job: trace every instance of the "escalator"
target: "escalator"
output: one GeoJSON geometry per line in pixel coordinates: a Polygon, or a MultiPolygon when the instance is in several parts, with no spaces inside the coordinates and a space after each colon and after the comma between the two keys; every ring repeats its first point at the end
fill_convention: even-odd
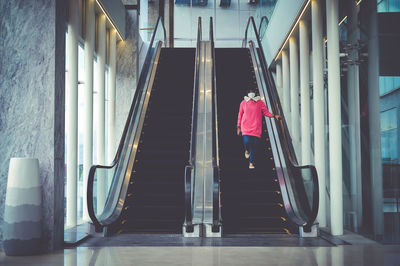
{"type": "Polygon", "coordinates": [[[237,117],[240,104],[247,92],[247,88],[256,88],[257,84],[252,65],[249,49],[245,48],[217,48],[215,52],[217,81],[218,109],[218,124],[220,155],[220,163],[222,210],[224,233],[290,233],[289,228],[278,181],[271,147],[268,137],[265,121],[263,121],[263,132],[257,146],[256,169],[252,170],[248,169],[248,161],[244,156],[244,151],[242,137],[236,134],[237,117]]]}
{"type": "Polygon", "coordinates": [[[185,219],[185,169],[190,158],[190,146],[192,135],[192,115],[196,51],[194,48],[163,48],[162,44],[166,43],[165,30],[159,17],[156,25],[134,97],[117,153],[112,164],[108,166],[98,165],[92,166],[89,174],[87,198],[89,215],[97,232],[102,232],[107,236],[117,233],[181,233],[183,223],[185,219]],[[107,178],[111,178],[107,199],[103,209],[99,209],[97,198],[99,191],[97,185],[97,196],[94,190],[95,184],[107,178]]]}
{"type": "Polygon", "coordinates": [[[301,237],[307,234],[314,237],[317,232],[315,220],[318,209],[318,181],[314,166],[298,166],[296,157],[275,85],[265,59],[255,23],[251,16],[248,23],[242,48],[215,48],[213,34],[212,18],[210,21],[210,41],[202,41],[201,19],[199,17],[197,48],[161,48],[166,42],[166,35],[160,17],[156,24],[126,123],[115,158],[109,166],[95,165],[91,167],[88,180],[87,199],[88,212],[96,231],[109,235],[119,232],[136,233],[179,233],[183,231],[183,236],[194,237],[204,236],[220,237],[222,233],[298,233],[301,237]],[[281,115],[283,120],[263,119],[263,132],[258,147],[255,170],[249,170],[244,154],[242,138],[236,135],[236,124],[239,105],[249,87],[257,87],[270,112],[281,115]],[[99,183],[107,179],[111,180],[104,206],[97,206],[98,196],[104,193],[99,183]]]}
{"type": "Polygon", "coordinates": [[[183,179],[184,169],[189,157],[189,145],[191,129],[191,122],[195,49],[187,48],[162,48],[159,62],[147,112],[145,118],[131,179],[132,184],[128,189],[128,197],[125,204],[126,212],[122,212],[122,218],[123,223],[120,229],[124,232],[147,232],[180,233],[183,219],[184,219],[184,177],[183,179]]]}
{"type": "Polygon", "coordinates": [[[218,133],[218,155],[220,179],[220,193],[219,202],[223,232],[229,234],[297,234],[301,237],[310,236],[314,237],[318,235],[318,223],[315,222],[318,211],[319,201],[319,189],[317,173],[315,167],[311,165],[299,166],[277,90],[271,73],[265,59],[264,53],[254,18],[250,17],[248,21],[243,42],[242,48],[216,48],[213,60],[216,71],[216,98],[217,122],[214,131],[218,133]],[[281,120],[262,118],[262,135],[257,145],[257,154],[255,163],[256,169],[249,169],[248,161],[244,156],[244,150],[242,137],[236,134],[237,117],[240,104],[249,88],[257,88],[260,95],[270,112],[281,116],[281,120]]]}

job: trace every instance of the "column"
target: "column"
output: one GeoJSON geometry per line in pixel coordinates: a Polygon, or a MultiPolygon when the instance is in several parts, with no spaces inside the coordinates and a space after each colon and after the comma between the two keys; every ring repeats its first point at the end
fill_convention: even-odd
{"type": "Polygon", "coordinates": [[[280,61],[278,61],[276,65],[276,85],[278,93],[279,96],[281,101],[282,101],[282,69],[282,65],[280,61]]]}
{"type": "Polygon", "coordinates": [[[116,105],[115,107],[116,99],[116,42],[117,42],[115,29],[110,29],[109,63],[108,86],[108,123],[107,127],[108,133],[108,138],[107,142],[108,148],[107,161],[108,164],[112,162],[115,156],[115,144],[116,146],[115,139],[115,125],[116,105]]]}
{"type": "Polygon", "coordinates": [[[311,165],[311,136],[310,129],[311,125],[310,120],[310,98],[309,91],[310,69],[310,63],[309,65],[310,58],[309,43],[308,28],[305,21],[301,20],[299,23],[300,54],[300,76],[301,98],[301,156],[303,165],[311,165]]]}
{"type": "MultiPolygon", "coordinates": [[[[106,24],[105,26],[106,19],[104,14],[99,16],[98,23],[98,49],[97,58],[98,86],[97,104],[98,108],[96,116],[97,116],[97,160],[96,164],[105,165],[105,70],[106,48],[106,24]]],[[[105,172],[100,170],[97,174],[97,213],[100,214],[104,208],[106,196],[106,187],[105,172]]]]}
{"type": "Polygon", "coordinates": [[[328,63],[328,85],[329,127],[329,143],[330,177],[330,190],[331,228],[332,235],[343,235],[343,198],[342,187],[343,183],[342,174],[342,157],[341,116],[340,69],[339,46],[339,28],[338,23],[339,5],[338,0],[327,0],[326,3],[327,27],[327,37],[328,41],[327,45],[328,63]]]}
{"type": "Polygon", "coordinates": [[[67,149],[67,169],[66,214],[66,226],[76,226],[77,222],[77,176],[78,168],[77,163],[78,133],[78,44],[77,40],[79,29],[79,15],[78,0],[69,0],[69,10],[68,33],[68,37],[66,47],[68,55],[67,76],[68,82],[68,86],[66,89],[66,106],[67,114],[66,121],[67,149]]]}
{"type": "MultiPolygon", "coordinates": [[[[349,150],[350,172],[350,191],[352,206],[352,210],[357,213],[357,224],[355,225],[356,229],[361,225],[362,219],[362,193],[361,160],[361,144],[360,121],[360,104],[359,81],[359,66],[354,62],[358,60],[358,49],[352,49],[349,53],[349,58],[353,63],[348,65],[347,77],[348,99],[347,107],[348,105],[349,134],[349,150]]],[[[353,45],[357,45],[358,41],[360,38],[360,31],[358,25],[358,16],[359,6],[356,6],[356,2],[352,1],[350,2],[351,8],[351,13],[348,17],[349,26],[348,35],[349,42],[353,45]]]]}
{"type": "Polygon", "coordinates": [[[291,121],[290,110],[290,94],[289,90],[290,86],[290,77],[289,64],[289,60],[288,55],[286,50],[282,50],[282,87],[283,101],[282,99],[283,105],[283,109],[286,120],[287,125],[290,131],[291,124],[290,121],[291,121]]]}
{"type": "Polygon", "coordinates": [[[376,2],[372,3],[372,1],[367,4],[369,4],[370,12],[369,17],[370,19],[368,33],[369,38],[368,43],[368,96],[369,118],[370,163],[371,189],[371,196],[373,224],[375,235],[383,235],[383,231],[384,227],[383,222],[383,212],[382,208],[383,204],[383,195],[382,170],[381,147],[380,124],[380,109],[379,102],[380,98],[379,91],[379,55],[378,22],[376,2]]]}
{"type": "MultiPolygon", "coordinates": [[[[111,164],[115,156],[115,145],[116,147],[115,138],[115,131],[116,101],[116,41],[116,33],[115,29],[110,29],[109,40],[109,62],[108,85],[107,106],[108,104],[107,125],[107,164],[111,164]]],[[[107,173],[107,187],[106,192],[108,192],[110,186],[112,181],[113,176],[113,172],[111,171],[107,173]]]]}
{"type": "Polygon", "coordinates": [[[326,170],[325,163],[326,159],[325,140],[325,121],[324,117],[325,111],[324,88],[323,67],[323,33],[322,28],[323,24],[322,19],[321,0],[312,0],[311,4],[312,14],[312,51],[313,89],[314,119],[314,150],[315,166],[318,174],[319,184],[319,210],[317,220],[322,228],[327,226],[326,219],[326,170]]]}
{"type": "Polygon", "coordinates": [[[290,69],[290,95],[291,117],[291,131],[290,131],[293,143],[298,160],[300,163],[299,143],[300,145],[300,121],[299,112],[300,114],[299,105],[299,69],[298,48],[297,41],[295,37],[290,37],[289,42],[290,69]]]}
{"type": "Polygon", "coordinates": [[[85,88],[84,97],[85,107],[84,140],[84,149],[83,153],[84,158],[83,171],[83,220],[89,220],[87,205],[87,182],[90,169],[93,163],[92,159],[93,157],[93,61],[95,38],[95,17],[94,6],[95,0],[86,0],[85,17],[85,49],[85,88]]]}

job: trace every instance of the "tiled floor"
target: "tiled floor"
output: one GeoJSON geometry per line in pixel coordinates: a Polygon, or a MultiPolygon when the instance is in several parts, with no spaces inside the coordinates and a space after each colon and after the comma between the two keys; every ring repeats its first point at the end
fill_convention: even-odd
{"type": "Polygon", "coordinates": [[[0,265],[63,265],[67,266],[74,265],[139,265],[143,266],[150,265],[192,265],[196,266],[219,265],[285,265],[296,266],[305,265],[309,266],[316,265],[326,266],[331,265],[337,266],[354,265],[400,265],[400,246],[364,245],[353,246],[348,245],[333,247],[116,247],[94,248],[81,247],[40,256],[18,257],[7,257],[0,253],[0,265]]]}

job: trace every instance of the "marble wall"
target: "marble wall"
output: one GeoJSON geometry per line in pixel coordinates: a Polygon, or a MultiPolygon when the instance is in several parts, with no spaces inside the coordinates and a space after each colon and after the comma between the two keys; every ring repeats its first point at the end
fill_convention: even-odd
{"type": "Polygon", "coordinates": [[[134,10],[128,10],[126,16],[126,39],[117,43],[117,61],[116,84],[116,143],[117,141],[116,147],[118,147],[132,101],[134,93],[136,89],[137,77],[136,73],[137,65],[137,12],[134,10]]]}
{"type": "MultiPolygon", "coordinates": [[[[0,1],[0,226],[3,222],[4,205],[9,163],[10,157],[34,157],[39,158],[42,193],[43,231],[44,245],[49,250],[60,248],[63,242],[64,182],[64,139],[65,63],[65,22],[66,0],[38,0],[32,1],[14,0],[12,1],[0,1]]],[[[0,242],[3,234],[1,225],[0,230],[0,242]]]]}
{"type": "MultiPolygon", "coordinates": [[[[65,122],[64,118],[65,108],[65,62],[66,0],[38,0],[32,1],[14,0],[12,1],[0,1],[0,186],[0,247],[3,233],[2,229],[9,160],[12,157],[35,157],[39,159],[42,191],[42,201],[44,242],[48,250],[56,249],[62,247],[63,241],[64,217],[64,158],[65,122]]],[[[137,52],[137,11],[127,11],[126,18],[126,39],[117,45],[116,106],[116,141],[118,146],[136,88],[137,52]]]]}

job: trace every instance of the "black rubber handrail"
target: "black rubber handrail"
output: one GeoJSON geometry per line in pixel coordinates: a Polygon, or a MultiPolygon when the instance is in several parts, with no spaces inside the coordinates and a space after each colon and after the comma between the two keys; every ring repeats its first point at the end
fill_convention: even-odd
{"type": "Polygon", "coordinates": [[[147,78],[150,72],[143,71],[150,66],[151,58],[151,49],[155,39],[157,32],[159,26],[163,27],[164,39],[164,43],[166,46],[166,39],[165,30],[164,26],[161,21],[161,17],[158,17],[156,24],[150,43],[149,48],[146,54],[145,60],[142,71],[140,75],[136,91],[135,92],[127,119],[124,128],[117,151],[113,161],[110,165],[94,165],[90,168],[88,180],[87,191],[87,199],[88,214],[94,225],[97,232],[102,230],[103,226],[97,217],[94,210],[93,199],[93,188],[95,173],[97,169],[110,169],[115,167],[119,163],[122,153],[127,137],[127,133],[131,125],[132,118],[138,116],[138,110],[137,101],[141,98],[147,78]]]}
{"type": "Polygon", "coordinates": [[[193,93],[192,118],[191,143],[190,147],[189,164],[185,168],[184,186],[185,190],[185,219],[184,224],[186,228],[186,232],[193,232],[193,206],[192,202],[193,198],[193,192],[192,187],[194,187],[194,183],[192,185],[192,180],[195,181],[192,177],[192,173],[195,166],[196,147],[197,137],[197,127],[198,105],[198,96],[200,76],[199,72],[200,64],[200,46],[202,37],[201,16],[198,19],[198,30],[196,50],[196,57],[194,78],[193,93]]]}
{"type": "Polygon", "coordinates": [[[214,18],[210,17],[210,40],[211,44],[212,66],[212,93],[211,91],[212,97],[212,152],[213,178],[213,221],[212,232],[218,232],[221,224],[220,199],[220,192],[219,155],[217,140],[217,113],[216,106],[217,108],[216,91],[216,68],[214,35],[213,30],[213,19],[214,18]]]}
{"type": "Polygon", "coordinates": [[[258,30],[259,35],[260,34],[259,38],[260,36],[260,40],[263,39],[265,32],[263,33],[261,32],[263,24],[266,24],[267,27],[269,23],[268,17],[266,16],[262,16],[262,18],[261,18],[258,30]]]}
{"type": "MultiPolygon", "coordinates": [[[[285,155],[286,163],[291,173],[295,175],[295,181],[302,177],[301,176],[302,169],[306,169],[310,171],[313,182],[313,194],[312,207],[309,206],[307,196],[304,187],[299,185],[296,187],[296,191],[299,192],[299,199],[302,204],[302,210],[307,217],[306,218],[305,224],[297,224],[300,226],[304,226],[305,231],[310,231],[318,213],[319,201],[319,195],[318,176],[315,167],[311,165],[300,166],[298,163],[292,142],[288,129],[275,84],[272,76],[267,65],[264,53],[255,22],[253,17],[250,17],[247,24],[245,35],[244,43],[247,44],[248,38],[248,30],[251,25],[256,35],[257,44],[259,48],[259,57],[264,78],[267,83],[268,94],[271,99],[272,107],[272,113],[280,115],[282,119],[278,122],[275,122],[279,125],[277,127],[279,134],[276,140],[281,144],[284,155],[285,155]],[[280,137],[282,138],[284,145],[282,145],[282,141],[280,141],[280,137]]],[[[295,217],[298,219],[293,219],[292,222],[296,223],[300,217],[295,217]]],[[[299,184],[299,181],[294,183],[299,184]]]]}

